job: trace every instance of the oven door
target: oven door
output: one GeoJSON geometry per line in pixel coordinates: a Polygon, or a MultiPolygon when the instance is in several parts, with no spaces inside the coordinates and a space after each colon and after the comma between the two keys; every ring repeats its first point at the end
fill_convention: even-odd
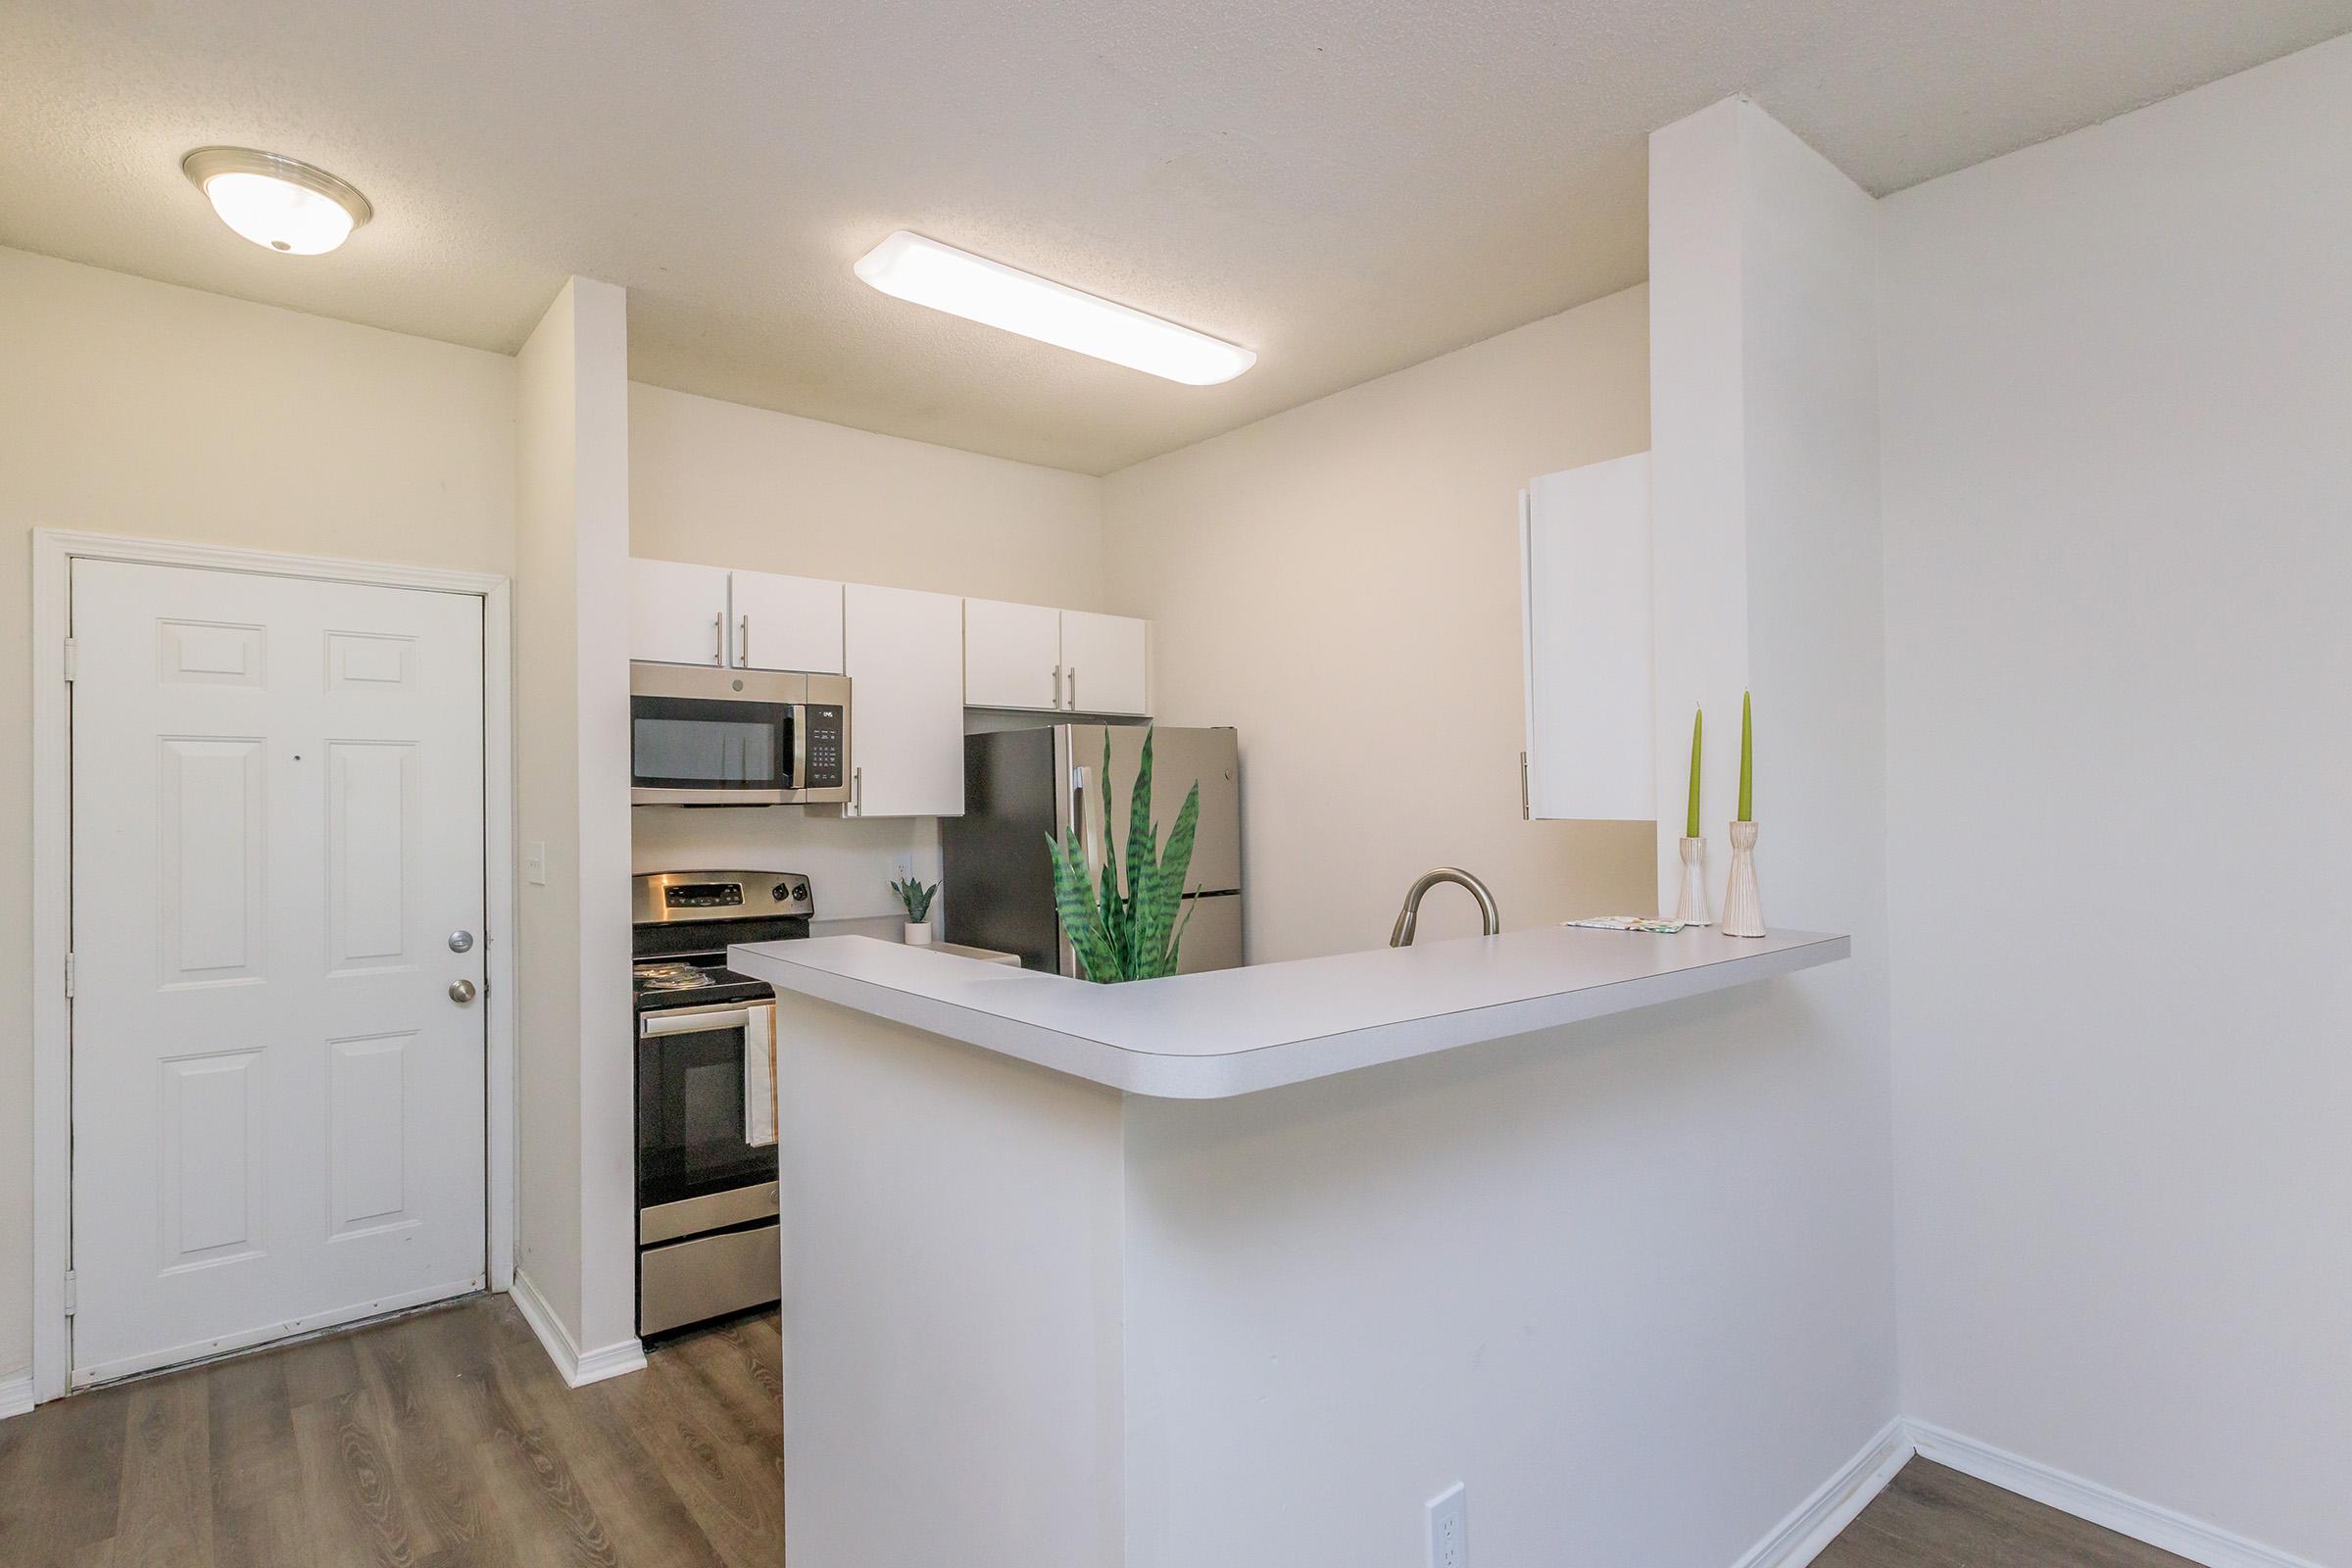
{"type": "Polygon", "coordinates": [[[748,1038],[772,1039],[774,1003],[762,1000],[747,1004],[648,1011],[639,1016],[637,1052],[637,1163],[641,1241],[654,1241],[763,1216],[739,1210],[748,1196],[760,1197],[773,1216],[778,1164],[774,1146],[755,1147],[746,1140],[746,1052],[748,1038]]]}
{"type": "Polygon", "coordinates": [[[633,663],[631,674],[632,803],[639,805],[780,804],[802,799],[799,788],[807,740],[803,709],[808,677],[799,675],[633,663]]]}

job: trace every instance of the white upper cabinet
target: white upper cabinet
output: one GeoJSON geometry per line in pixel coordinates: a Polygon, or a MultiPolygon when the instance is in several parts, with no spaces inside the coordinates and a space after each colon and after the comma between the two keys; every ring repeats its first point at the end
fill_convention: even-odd
{"type": "Polygon", "coordinates": [[[852,682],[852,800],[842,808],[845,816],[956,816],[963,812],[963,602],[954,596],[853,584],[846,587],[844,621],[847,672],[852,682]]]}
{"type": "Polygon", "coordinates": [[[737,569],[732,574],[731,618],[728,629],[731,640],[731,664],[743,668],[836,673],[844,672],[844,586],[841,582],[737,569]]]}
{"type": "Polygon", "coordinates": [[[965,600],[965,701],[969,706],[1117,714],[1148,713],[1148,622],[1134,618],[993,601],[965,600]]]}
{"type": "Polygon", "coordinates": [[[1141,714],[1149,712],[1147,676],[1148,623],[1140,619],[1065,610],[1059,613],[1065,710],[1090,713],[1141,714]]]}
{"type": "Polygon", "coordinates": [[[725,662],[728,572],[725,568],[652,560],[631,560],[629,648],[632,661],[713,665],[725,662]]]}
{"type": "MultiPolygon", "coordinates": [[[[1523,607],[1527,742],[1523,786],[1526,814],[1535,818],[1654,819],[1658,751],[1654,736],[1649,458],[1642,454],[1536,478],[1522,495],[1523,607]]],[[[1718,725],[1709,737],[1719,747],[1727,731],[1718,725]]],[[[1737,745],[1736,714],[1730,742],[1737,745]]]]}
{"type": "Polygon", "coordinates": [[[977,599],[964,600],[965,673],[964,700],[969,706],[1054,710],[1062,708],[1061,612],[1049,608],[977,599]]]}

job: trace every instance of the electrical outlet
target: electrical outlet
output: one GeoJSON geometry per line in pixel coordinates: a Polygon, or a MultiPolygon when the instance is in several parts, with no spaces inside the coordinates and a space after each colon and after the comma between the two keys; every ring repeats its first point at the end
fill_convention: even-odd
{"type": "Polygon", "coordinates": [[[1429,1568],[1468,1568],[1466,1486],[1458,1482],[1427,1503],[1429,1568]]]}
{"type": "Polygon", "coordinates": [[[913,871],[911,856],[900,855],[894,859],[896,878],[902,882],[911,880],[913,871]]]}

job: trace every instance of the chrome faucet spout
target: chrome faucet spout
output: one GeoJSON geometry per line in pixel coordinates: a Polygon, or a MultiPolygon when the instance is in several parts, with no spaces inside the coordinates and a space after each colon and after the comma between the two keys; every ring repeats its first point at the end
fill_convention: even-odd
{"type": "Polygon", "coordinates": [[[1500,929],[1498,910],[1492,892],[1482,880],[1468,872],[1452,866],[1442,866],[1426,872],[1411,885],[1392,931],[1389,945],[1393,948],[1409,946],[1414,940],[1420,904],[1425,894],[1437,884],[1448,882],[1461,886],[1473,896],[1481,911],[1484,934],[1490,937],[1498,934],[1500,929]]]}

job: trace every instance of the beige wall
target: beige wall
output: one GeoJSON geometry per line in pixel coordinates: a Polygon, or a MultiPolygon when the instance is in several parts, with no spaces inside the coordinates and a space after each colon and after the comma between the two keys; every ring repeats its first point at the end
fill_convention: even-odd
{"type": "Polygon", "coordinates": [[[504,572],[513,570],[514,363],[507,358],[245,303],[14,251],[0,250],[0,646],[21,651],[0,672],[0,731],[18,739],[0,758],[0,886],[13,890],[0,908],[0,1379],[29,1366],[30,1176],[29,772],[26,764],[29,528],[52,526],[504,572]]]}
{"type": "Polygon", "coordinates": [[[987,457],[648,386],[633,385],[629,405],[631,537],[637,555],[956,594],[1091,609],[1102,603],[1102,517],[1103,480],[1092,476],[987,457]]]}
{"type": "MultiPolygon", "coordinates": [[[[1243,740],[1248,940],[1252,960],[1272,960],[1379,945],[1411,877],[1437,863],[1460,863],[1494,886],[1506,926],[1654,906],[1649,825],[1523,821],[1518,769],[1523,728],[1516,491],[1531,476],[1643,450],[1647,444],[1646,290],[1638,287],[1108,476],[1106,544],[1111,610],[1153,617],[1159,715],[1170,723],[1235,723],[1243,740]]],[[[1427,904],[1423,940],[1476,932],[1468,899],[1442,889],[1427,904]]]]}
{"type": "Polygon", "coordinates": [[[1905,1413],[2263,1543],[2284,1560],[2352,1563],[2352,1488],[2313,1483],[2352,1446],[2352,904],[2344,586],[2352,580],[2352,38],[2342,38],[2087,129],[1899,193],[1881,205],[1889,818],[1905,1413]]]}
{"type": "MultiPolygon", "coordinates": [[[[631,386],[629,438],[632,551],[639,555],[948,593],[1092,608],[1103,606],[1102,548],[1103,482],[1101,478],[953,450],[644,385],[631,386]]],[[[634,869],[746,865],[804,872],[811,878],[824,918],[885,917],[899,908],[887,886],[901,857],[926,881],[938,877],[937,826],[930,818],[844,820],[827,808],[651,808],[634,813],[634,869]]]]}

